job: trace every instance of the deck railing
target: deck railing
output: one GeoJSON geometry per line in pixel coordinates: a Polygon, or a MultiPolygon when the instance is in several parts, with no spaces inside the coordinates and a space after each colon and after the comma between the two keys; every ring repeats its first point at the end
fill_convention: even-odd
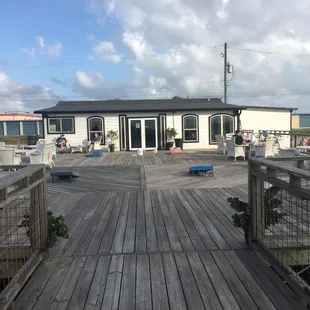
{"type": "Polygon", "coordinates": [[[0,268],[0,309],[5,309],[9,306],[28,279],[33,271],[40,262],[42,258],[42,254],[41,250],[45,249],[47,244],[47,207],[46,198],[45,167],[42,165],[31,165],[26,167],[16,166],[0,166],[0,268]],[[11,170],[9,173],[4,170],[11,170]]]}
{"type": "Polygon", "coordinates": [[[249,159],[249,204],[251,208],[251,233],[252,245],[258,245],[267,254],[281,264],[297,282],[301,287],[310,289],[310,181],[310,172],[307,168],[310,157],[306,156],[299,157],[268,159],[249,159]]]}

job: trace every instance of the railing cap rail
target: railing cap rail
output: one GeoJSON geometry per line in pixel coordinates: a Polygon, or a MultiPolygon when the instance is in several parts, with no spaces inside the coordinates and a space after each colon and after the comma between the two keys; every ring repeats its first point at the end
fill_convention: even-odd
{"type": "MultiPolygon", "coordinates": [[[[15,172],[11,173],[5,175],[0,177],[0,190],[9,186],[27,177],[31,176],[38,171],[46,167],[42,164],[38,164],[40,165],[29,165],[15,172]]],[[[11,169],[23,167],[21,166],[11,166],[11,169]]],[[[0,169],[6,168],[6,169],[10,166],[1,166],[0,164],[0,169]]]]}
{"type": "MultiPolygon", "coordinates": [[[[250,161],[249,162],[260,165],[286,173],[303,179],[310,180],[310,171],[306,171],[302,169],[295,167],[283,167],[282,163],[271,159],[261,158],[252,158],[248,160],[250,161]]],[[[298,160],[302,161],[306,159],[302,156],[296,156],[293,161],[298,161],[298,160]]],[[[285,161],[285,158],[282,159],[285,161]]]]}

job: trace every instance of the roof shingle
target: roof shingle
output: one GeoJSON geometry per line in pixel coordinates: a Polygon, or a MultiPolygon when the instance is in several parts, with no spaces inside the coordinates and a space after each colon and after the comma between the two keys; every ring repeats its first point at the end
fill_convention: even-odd
{"type": "Polygon", "coordinates": [[[113,112],[138,112],[183,111],[192,111],[215,110],[224,110],[243,109],[245,107],[223,103],[220,98],[210,98],[208,99],[166,99],[154,100],[156,99],[148,100],[117,100],[95,101],[59,101],[56,106],[45,109],[38,110],[34,112],[43,114],[48,113],[77,113],[100,112],[112,113],[113,112]]]}

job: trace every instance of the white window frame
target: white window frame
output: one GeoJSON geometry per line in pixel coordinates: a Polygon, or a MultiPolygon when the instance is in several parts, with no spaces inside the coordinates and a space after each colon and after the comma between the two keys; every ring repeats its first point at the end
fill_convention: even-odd
{"type": "Polygon", "coordinates": [[[105,142],[105,127],[104,118],[99,116],[93,116],[88,118],[88,137],[89,141],[92,133],[96,133],[96,132],[100,134],[101,138],[101,140],[104,144],[105,142]],[[90,128],[90,124],[91,120],[95,120],[93,119],[97,119],[101,121],[102,125],[102,131],[91,131],[90,128]]]}
{"type": "Polygon", "coordinates": [[[233,123],[233,130],[235,127],[235,117],[233,115],[227,114],[215,114],[217,115],[212,115],[209,120],[209,124],[210,138],[210,144],[217,144],[217,142],[216,141],[212,141],[212,133],[211,129],[212,129],[211,123],[213,118],[218,117],[222,118],[221,119],[221,130],[220,135],[223,135],[224,129],[224,117],[228,117],[232,119],[233,123]]]}
{"type": "Polygon", "coordinates": [[[61,133],[68,134],[74,134],[75,132],[75,128],[74,117],[48,117],[47,121],[48,129],[48,134],[57,134],[61,133]],[[72,122],[72,129],[71,131],[67,131],[63,132],[62,127],[62,120],[71,120],[72,122]],[[60,131],[51,131],[50,128],[50,120],[59,120],[60,122],[60,131]]]}
{"type": "Polygon", "coordinates": [[[197,115],[193,114],[186,114],[188,115],[183,115],[182,120],[183,138],[183,142],[186,143],[192,143],[199,142],[199,117],[197,115]],[[196,128],[185,128],[185,120],[190,117],[191,117],[195,118],[196,128]],[[196,139],[192,140],[186,140],[185,132],[188,131],[194,131],[192,130],[196,130],[196,139]]]}

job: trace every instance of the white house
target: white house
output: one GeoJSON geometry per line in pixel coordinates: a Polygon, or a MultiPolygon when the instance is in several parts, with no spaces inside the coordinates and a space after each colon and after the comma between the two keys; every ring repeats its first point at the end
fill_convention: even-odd
{"type": "Polygon", "coordinates": [[[116,143],[117,149],[123,151],[141,148],[148,150],[166,148],[166,128],[175,128],[178,134],[176,138],[183,139],[185,149],[201,149],[214,148],[216,144],[215,135],[234,132],[239,127],[256,132],[260,130],[291,130],[291,117],[292,109],[284,108],[248,107],[222,103],[221,98],[210,98],[207,99],[133,100],[83,101],[60,101],[55,107],[34,111],[42,115],[45,139],[51,140],[63,132],[71,145],[81,145],[83,140],[90,139],[96,131],[102,136],[104,145],[110,143],[105,136],[109,130],[119,131],[119,139],[116,143]]]}

